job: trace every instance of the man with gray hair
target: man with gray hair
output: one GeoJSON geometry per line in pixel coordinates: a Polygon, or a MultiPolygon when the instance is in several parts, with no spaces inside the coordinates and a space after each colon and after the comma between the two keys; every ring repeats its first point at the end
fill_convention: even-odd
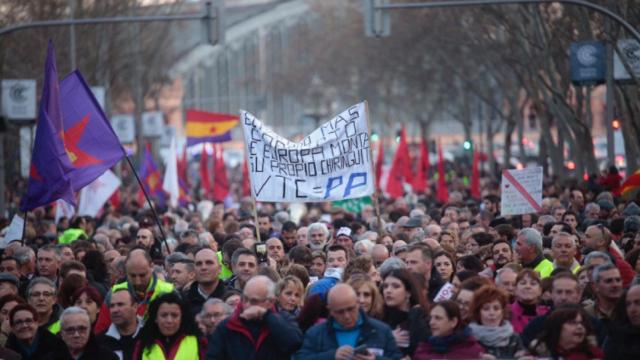
{"type": "Polygon", "coordinates": [[[512,302],[511,300],[515,299],[516,280],[517,276],[517,272],[510,267],[504,267],[498,270],[495,279],[495,283],[496,287],[504,291],[509,295],[510,303],[512,302]]]}
{"type": "Polygon", "coordinates": [[[324,223],[316,222],[308,226],[307,234],[307,238],[309,245],[312,250],[323,250],[329,239],[330,233],[327,227],[324,223]]]}
{"type": "Polygon", "coordinates": [[[554,269],[560,268],[569,270],[575,275],[580,269],[580,264],[575,258],[577,251],[576,240],[574,235],[566,232],[560,232],[553,237],[551,251],[552,249],[553,263],[554,269]]]}
{"type": "Polygon", "coordinates": [[[622,281],[619,269],[613,264],[609,263],[597,266],[593,271],[592,276],[592,284],[596,299],[594,303],[590,304],[585,307],[585,311],[590,315],[606,322],[611,319],[615,306],[618,300],[622,295],[623,290],[622,281]]]}
{"type": "Polygon", "coordinates": [[[530,268],[539,273],[541,278],[549,277],[554,268],[552,262],[543,257],[543,251],[542,236],[538,231],[532,228],[527,228],[520,230],[517,237],[515,250],[524,268],[530,268]]]}
{"type": "Polygon", "coordinates": [[[276,301],[275,288],[275,283],[267,277],[258,275],[247,281],[243,290],[241,302],[231,316],[220,323],[209,339],[207,354],[207,359],[290,359],[293,353],[302,343],[303,335],[294,318],[283,312],[275,313],[272,309],[276,301]]]}
{"type": "Polygon", "coordinates": [[[636,273],[629,263],[627,263],[621,255],[618,249],[615,248],[615,244],[612,240],[612,236],[608,228],[601,224],[597,224],[586,227],[584,246],[589,249],[598,251],[612,255],[614,265],[617,266],[621,274],[624,287],[628,287],[636,273]]]}
{"type": "Polygon", "coordinates": [[[38,314],[39,322],[39,327],[43,328],[55,335],[59,333],[60,327],[59,317],[62,309],[56,302],[57,296],[55,284],[50,279],[43,277],[37,277],[30,281],[27,291],[27,300],[29,304],[35,308],[38,314]]]}
{"type": "Polygon", "coordinates": [[[202,332],[207,336],[211,335],[222,321],[232,314],[233,308],[220,299],[214,298],[209,298],[204,304],[197,316],[198,323],[202,332]]]}
{"type": "Polygon", "coordinates": [[[89,315],[85,310],[79,307],[73,306],[64,310],[60,318],[61,326],[61,337],[66,346],[67,354],[58,354],[53,358],[68,359],[118,360],[118,358],[112,350],[94,341],[90,341],[92,330],[89,315]]]}

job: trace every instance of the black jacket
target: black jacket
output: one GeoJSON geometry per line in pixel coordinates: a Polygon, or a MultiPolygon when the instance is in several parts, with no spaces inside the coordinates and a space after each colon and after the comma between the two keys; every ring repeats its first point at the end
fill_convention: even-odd
{"type": "Polygon", "coordinates": [[[215,298],[222,299],[223,295],[227,291],[227,287],[221,279],[213,292],[208,298],[204,299],[198,290],[198,283],[194,281],[188,289],[182,293],[183,300],[184,298],[191,310],[191,314],[195,317],[200,311],[203,305],[207,300],[211,298],[215,298]]]}
{"type": "Polygon", "coordinates": [[[5,346],[5,347],[18,353],[21,355],[22,359],[37,360],[46,359],[52,353],[58,353],[66,351],[66,346],[62,340],[43,328],[39,328],[37,331],[36,336],[37,345],[35,351],[32,356],[28,356],[24,348],[18,339],[12,333],[9,337],[5,346]]]}
{"type": "Polygon", "coordinates": [[[605,354],[605,360],[631,360],[640,359],[640,328],[628,324],[625,326],[612,326],[609,332],[609,335],[605,341],[603,349],[605,354]]]}
{"type": "Polygon", "coordinates": [[[412,356],[420,342],[426,341],[431,334],[426,315],[423,309],[418,306],[414,306],[407,312],[385,307],[385,313],[383,321],[394,330],[398,327],[409,332],[410,339],[408,348],[399,348],[404,355],[412,356]]]}
{"type": "Polygon", "coordinates": [[[206,357],[207,360],[238,359],[275,360],[289,359],[302,343],[303,335],[294,318],[285,313],[281,314],[269,309],[261,322],[251,324],[238,317],[243,310],[240,304],[231,316],[220,323],[209,339],[206,357]]]}
{"type": "MultiPolygon", "coordinates": [[[[78,360],[119,360],[118,356],[110,349],[101,343],[100,343],[92,334],[85,348],[83,353],[78,360]]],[[[45,357],[46,360],[75,360],[69,352],[66,346],[61,351],[51,352],[48,357],[45,357]]]]}

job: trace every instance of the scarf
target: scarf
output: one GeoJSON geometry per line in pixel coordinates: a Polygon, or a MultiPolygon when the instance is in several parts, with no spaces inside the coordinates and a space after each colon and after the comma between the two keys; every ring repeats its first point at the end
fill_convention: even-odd
{"type": "Polygon", "coordinates": [[[481,325],[475,322],[470,323],[469,327],[474,337],[483,345],[489,347],[503,347],[508,345],[511,337],[514,333],[512,325],[509,321],[505,321],[503,325],[496,327],[492,327],[481,325]]]}
{"type": "Polygon", "coordinates": [[[464,330],[456,332],[450,335],[441,337],[437,336],[432,336],[428,338],[428,342],[434,352],[442,354],[449,352],[451,347],[466,340],[471,334],[471,330],[467,326],[464,330]]]}

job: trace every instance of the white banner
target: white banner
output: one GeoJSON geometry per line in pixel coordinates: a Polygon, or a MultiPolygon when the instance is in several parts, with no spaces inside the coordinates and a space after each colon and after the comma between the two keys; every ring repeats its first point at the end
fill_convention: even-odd
{"type": "Polygon", "coordinates": [[[520,170],[503,170],[502,174],[501,189],[501,215],[512,215],[534,213],[540,212],[541,207],[542,195],[543,167],[531,167],[520,170]]]}
{"type": "Polygon", "coordinates": [[[64,217],[70,220],[75,214],[75,210],[74,206],[61,199],[57,199],[56,202],[55,223],[59,223],[60,219],[64,217]]]}
{"type": "Polygon", "coordinates": [[[371,195],[374,191],[367,115],[364,102],[349,108],[328,122],[322,125],[298,143],[293,142],[277,134],[248,112],[241,110],[241,117],[248,157],[252,191],[257,201],[282,202],[308,202],[340,200],[371,195]]]}
{"type": "Polygon", "coordinates": [[[5,233],[4,236],[0,242],[0,248],[5,249],[13,240],[21,240],[24,227],[24,219],[18,215],[15,214],[9,226],[4,229],[5,233]]]}
{"type": "Polygon", "coordinates": [[[104,205],[113,194],[121,185],[121,181],[111,170],[107,170],[106,172],[90,184],[81,189],[78,205],[78,215],[86,215],[94,217],[98,215],[104,205]]]}

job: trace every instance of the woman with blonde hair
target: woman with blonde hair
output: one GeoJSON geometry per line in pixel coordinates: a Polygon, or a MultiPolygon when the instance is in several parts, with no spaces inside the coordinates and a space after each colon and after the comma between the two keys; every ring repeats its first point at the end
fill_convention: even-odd
{"type": "Polygon", "coordinates": [[[304,287],[300,279],[292,275],[287,275],[276,283],[276,307],[279,312],[286,312],[297,317],[298,314],[303,303],[303,299],[305,291],[304,287]]]}
{"type": "Polygon", "coordinates": [[[356,291],[359,306],[367,315],[382,320],[384,303],[383,299],[374,281],[366,274],[353,274],[347,283],[356,291]]]}

